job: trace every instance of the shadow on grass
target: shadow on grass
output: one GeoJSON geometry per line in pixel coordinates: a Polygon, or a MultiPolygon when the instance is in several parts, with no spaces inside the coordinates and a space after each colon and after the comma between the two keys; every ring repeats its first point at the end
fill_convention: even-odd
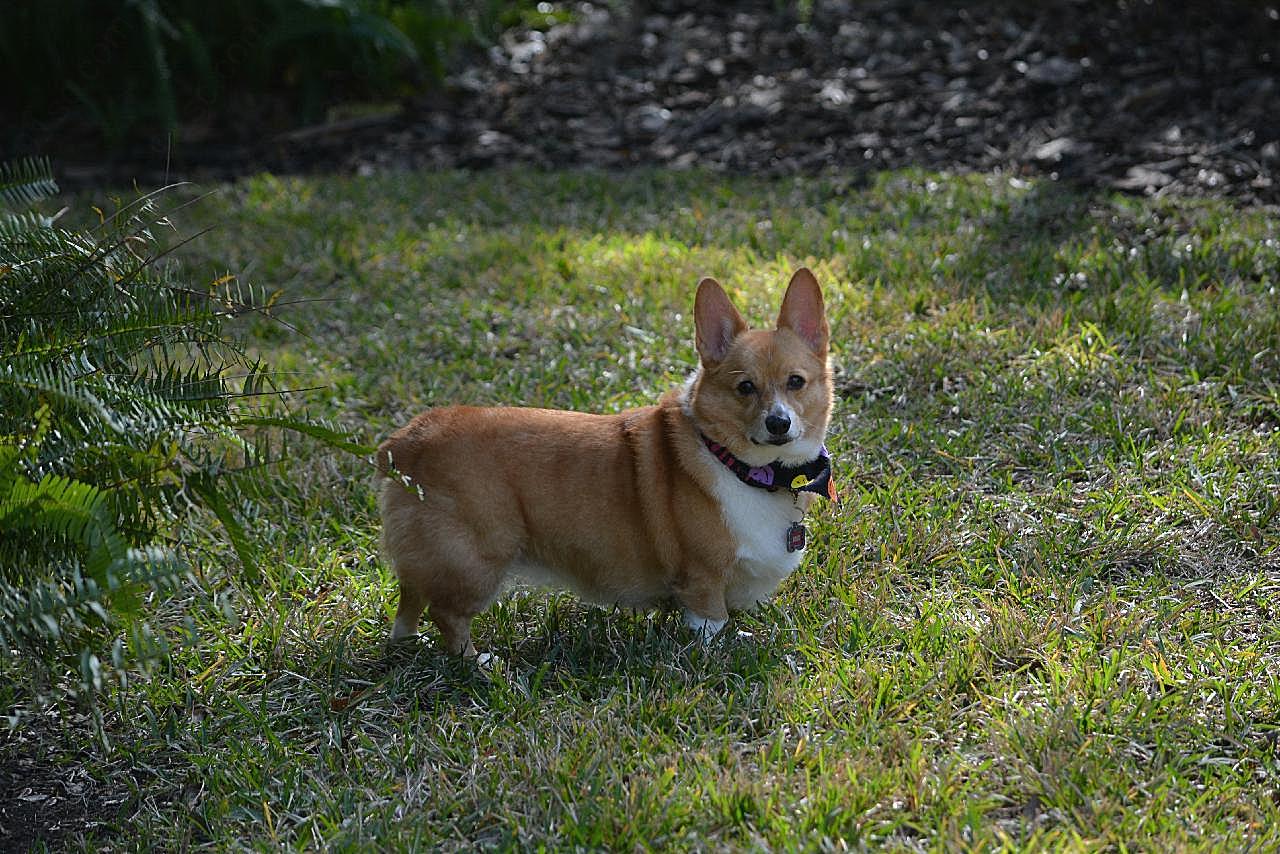
{"type": "Polygon", "coordinates": [[[977,238],[966,252],[966,257],[955,266],[960,270],[971,270],[975,274],[962,283],[966,290],[973,290],[984,284],[986,293],[995,299],[1039,306],[1062,299],[1063,287],[1054,279],[1062,274],[1060,256],[1063,248],[1079,241],[1090,232],[1091,225],[1090,210],[1102,204],[1098,193],[1081,186],[1041,180],[1032,183],[1026,192],[978,217],[976,223],[977,238]]]}
{"type": "MultiPolygon", "coordinates": [[[[343,677],[383,686],[394,701],[412,696],[417,702],[490,705],[497,694],[513,691],[530,701],[550,693],[569,694],[581,702],[606,702],[619,685],[653,679],[733,693],[739,687],[769,685],[789,671],[788,655],[795,649],[783,629],[740,636],[734,620],[723,634],[705,645],[693,638],[676,613],[602,608],[583,605],[565,596],[551,601],[540,618],[525,614],[513,631],[505,625],[514,609],[510,600],[500,600],[492,610],[498,613],[477,618],[476,644],[494,657],[485,665],[443,651],[433,630],[426,625],[418,639],[392,647],[355,651],[346,658],[343,677]]],[[[332,711],[341,711],[368,691],[355,691],[330,703],[332,711]]]]}

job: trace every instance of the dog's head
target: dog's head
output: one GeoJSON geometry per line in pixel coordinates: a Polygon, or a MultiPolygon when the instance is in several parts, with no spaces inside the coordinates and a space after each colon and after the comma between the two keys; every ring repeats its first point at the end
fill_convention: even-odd
{"type": "Polygon", "coordinates": [[[822,447],[833,404],[832,378],[828,358],[829,329],[819,284],[809,269],[801,268],[791,277],[774,330],[751,330],[717,281],[706,277],[700,282],[695,299],[696,342],[701,364],[689,393],[688,407],[700,430],[748,465],[764,465],[776,461],[797,465],[815,458],[822,447]]]}

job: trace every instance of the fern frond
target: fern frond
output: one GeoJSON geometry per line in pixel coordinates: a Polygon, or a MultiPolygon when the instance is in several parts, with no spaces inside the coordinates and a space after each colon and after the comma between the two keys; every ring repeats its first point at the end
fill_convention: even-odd
{"type": "Polygon", "coordinates": [[[10,240],[22,233],[46,229],[52,226],[54,218],[32,211],[20,213],[0,213],[0,241],[10,240]]]}
{"type": "Polygon", "coordinates": [[[257,358],[223,331],[224,320],[252,311],[270,314],[275,298],[228,276],[203,285],[191,282],[168,253],[182,245],[155,194],[120,209],[92,230],[70,230],[33,211],[6,213],[2,204],[27,204],[55,190],[46,161],[0,167],[0,647],[28,654],[33,673],[79,653],[84,681],[70,693],[91,696],[102,684],[102,658],[92,652],[115,639],[109,667],[124,672],[122,638],[129,638],[131,663],[154,646],[133,618],[147,601],[142,594],[186,576],[177,549],[190,547],[193,510],[221,523],[220,538],[235,550],[246,572],[254,572],[256,543],[240,517],[246,502],[261,500],[271,487],[265,471],[282,459],[289,435],[306,435],[357,454],[371,451],[326,426],[291,417],[275,403],[283,392],[257,358]]]}
{"type": "MultiPolygon", "coordinates": [[[[65,366],[35,363],[25,360],[0,367],[0,400],[4,399],[6,386],[18,393],[38,393],[55,398],[63,409],[76,410],[123,439],[126,444],[143,448],[162,442],[182,442],[185,437],[217,438],[235,447],[244,447],[244,443],[226,418],[225,390],[217,393],[206,384],[203,394],[174,397],[165,393],[174,387],[164,378],[125,374],[119,376],[97,373],[76,375],[67,371],[65,366]]],[[[197,387],[197,378],[179,378],[177,383],[197,387]]]]}
{"type": "Polygon", "coordinates": [[[139,598],[136,593],[143,590],[164,590],[188,575],[188,568],[171,550],[152,547],[144,549],[130,549],[112,564],[109,574],[115,589],[110,590],[84,571],[84,567],[73,559],[53,568],[52,577],[32,584],[15,584],[0,577],[0,646],[26,648],[58,641],[77,630],[83,630],[92,623],[107,626],[132,617],[138,609],[129,602],[139,598]]]}
{"type": "Polygon", "coordinates": [[[58,188],[53,176],[51,163],[47,157],[27,157],[14,161],[0,163],[0,204],[15,208],[28,206],[57,194],[58,188]]]}

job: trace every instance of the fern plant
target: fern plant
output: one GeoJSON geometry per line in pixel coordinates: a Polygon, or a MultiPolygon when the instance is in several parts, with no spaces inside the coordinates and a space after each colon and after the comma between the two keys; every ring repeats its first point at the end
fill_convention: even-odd
{"type": "Polygon", "coordinates": [[[216,515],[245,567],[253,567],[253,547],[230,509],[250,491],[272,458],[271,443],[276,428],[291,428],[342,444],[335,433],[272,409],[270,374],[223,333],[223,320],[262,303],[228,277],[200,287],[184,279],[178,266],[167,262],[162,234],[173,227],[158,207],[164,192],[141,197],[90,229],[67,229],[30,206],[57,191],[47,161],[33,159],[0,167],[0,647],[24,663],[26,677],[69,676],[80,695],[91,696],[109,675],[161,649],[140,614],[144,595],[179,582],[185,574],[183,520],[199,507],[216,515]]]}

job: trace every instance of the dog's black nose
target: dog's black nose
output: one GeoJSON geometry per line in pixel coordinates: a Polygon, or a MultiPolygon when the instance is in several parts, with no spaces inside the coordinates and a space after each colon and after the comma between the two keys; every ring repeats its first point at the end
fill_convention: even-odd
{"type": "Polygon", "coordinates": [[[766,428],[771,435],[780,436],[787,434],[792,424],[788,416],[770,414],[766,416],[765,423],[766,428]]]}

